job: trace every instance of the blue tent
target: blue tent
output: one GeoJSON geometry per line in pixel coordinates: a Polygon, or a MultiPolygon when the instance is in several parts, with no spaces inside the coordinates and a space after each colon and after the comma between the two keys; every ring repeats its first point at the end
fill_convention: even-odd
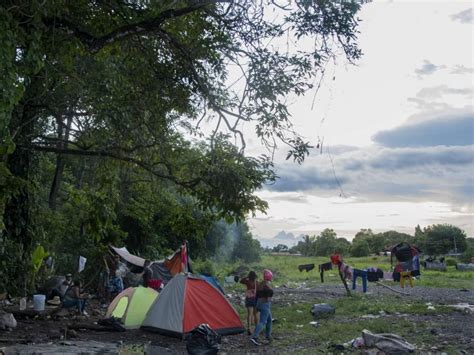
{"type": "Polygon", "coordinates": [[[217,279],[212,276],[208,275],[205,275],[201,274],[200,277],[216,288],[223,294],[225,295],[225,293],[224,291],[218,282],[217,279]]]}

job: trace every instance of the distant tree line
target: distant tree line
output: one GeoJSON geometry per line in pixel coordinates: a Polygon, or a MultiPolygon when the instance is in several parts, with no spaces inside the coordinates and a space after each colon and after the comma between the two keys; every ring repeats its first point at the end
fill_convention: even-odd
{"type": "MultiPolygon", "coordinates": [[[[407,242],[421,249],[424,254],[431,255],[438,255],[450,253],[462,253],[473,249],[473,244],[464,231],[458,227],[448,224],[434,224],[421,229],[419,225],[415,228],[415,235],[393,231],[388,231],[380,233],[375,233],[370,229],[362,229],[356,234],[351,242],[344,238],[338,238],[336,232],[332,229],[327,228],[316,236],[305,235],[296,245],[286,250],[291,253],[299,253],[305,256],[326,256],[330,255],[336,251],[341,254],[360,257],[387,251],[390,247],[402,242],[407,242]]],[[[285,245],[278,245],[274,251],[283,251],[285,245]]]]}

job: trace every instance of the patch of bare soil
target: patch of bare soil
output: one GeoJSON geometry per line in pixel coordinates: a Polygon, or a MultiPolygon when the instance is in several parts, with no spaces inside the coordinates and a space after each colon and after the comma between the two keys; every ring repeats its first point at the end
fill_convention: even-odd
{"type": "MultiPolygon", "coordinates": [[[[41,348],[45,344],[65,344],[73,351],[81,348],[73,347],[83,341],[104,344],[109,353],[117,353],[117,349],[124,349],[135,343],[139,345],[126,353],[135,353],[145,351],[145,344],[156,348],[148,348],[148,353],[161,353],[182,354],[186,353],[186,345],[183,340],[141,330],[130,330],[123,332],[104,330],[96,322],[105,315],[105,309],[99,307],[98,303],[93,301],[88,308],[90,317],[78,316],[70,312],[64,313],[49,309],[41,315],[27,316],[16,315],[18,327],[11,331],[0,331],[0,349],[9,353],[26,353],[26,349],[35,349],[36,354],[51,353],[41,348]],[[44,344],[35,348],[36,344],[44,344]],[[11,346],[17,346],[16,350],[11,346]]],[[[470,313],[454,311],[449,314],[419,315],[402,315],[390,314],[385,317],[403,317],[412,322],[423,322],[430,333],[436,336],[437,344],[432,344],[426,351],[439,351],[448,346],[454,346],[462,352],[469,354],[474,353],[472,338],[474,331],[474,315],[470,313]]],[[[278,347],[278,343],[256,347],[250,342],[247,335],[242,334],[223,337],[221,347],[222,353],[234,354],[243,353],[276,353],[297,352],[304,349],[309,351],[316,343],[309,340],[303,344],[294,344],[284,348],[278,347]]],[[[342,285],[327,285],[306,289],[290,289],[282,287],[275,290],[274,303],[282,306],[289,303],[312,301],[316,299],[334,299],[346,296],[342,285]]],[[[422,288],[405,289],[411,298],[437,304],[474,303],[473,290],[422,288]]],[[[393,294],[390,290],[377,286],[370,286],[369,293],[374,295],[393,294]]],[[[15,307],[3,309],[8,312],[17,311],[15,307]]],[[[277,337],[285,337],[285,334],[276,334],[277,337]]],[[[232,301],[239,302],[238,297],[232,301]]],[[[347,322],[351,321],[348,316],[347,322]]],[[[60,353],[65,353],[63,349],[60,353]]]]}

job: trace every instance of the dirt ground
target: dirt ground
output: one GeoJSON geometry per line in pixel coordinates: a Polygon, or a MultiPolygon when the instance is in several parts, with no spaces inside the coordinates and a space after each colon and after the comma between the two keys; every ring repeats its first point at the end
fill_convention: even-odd
{"type": "MultiPolygon", "coordinates": [[[[117,353],[119,348],[122,354],[142,353],[147,349],[146,353],[175,354],[186,353],[186,344],[182,340],[140,330],[131,330],[123,332],[69,329],[80,324],[95,325],[105,314],[105,309],[99,307],[97,302],[92,301],[88,309],[90,314],[88,318],[71,314],[62,315],[46,314],[34,317],[17,317],[18,327],[11,331],[0,331],[0,347],[6,354],[21,353],[41,353],[49,352],[34,344],[63,344],[74,354],[75,344],[101,344],[105,347],[100,352],[117,353]]],[[[474,313],[454,311],[448,314],[418,315],[394,314],[386,315],[388,321],[397,317],[404,317],[413,322],[426,322],[431,332],[436,335],[437,342],[431,349],[432,353],[442,352],[443,347],[455,345],[459,353],[473,354],[474,313]]],[[[282,347],[278,345],[278,339],[274,344],[255,347],[245,334],[223,337],[221,348],[222,354],[255,353],[273,353],[297,352],[304,349],[309,350],[317,344],[317,330],[315,330],[315,338],[304,344],[295,344],[282,347]]],[[[276,289],[274,297],[274,306],[302,302],[310,302],[316,298],[329,300],[345,297],[345,290],[339,285],[325,285],[320,287],[305,289],[290,289],[283,287],[276,289]]],[[[474,304],[474,290],[417,287],[405,290],[412,299],[426,301],[438,305],[465,303],[474,304]]],[[[369,288],[369,294],[376,296],[394,293],[387,289],[377,285],[369,288]]],[[[349,316],[340,323],[354,321],[349,316]]],[[[13,311],[15,307],[8,307],[5,311],[13,311]]],[[[284,338],[285,334],[275,334],[284,338]]],[[[67,353],[63,349],[58,353],[67,353]]],[[[237,298],[231,300],[238,302],[237,298]]]]}

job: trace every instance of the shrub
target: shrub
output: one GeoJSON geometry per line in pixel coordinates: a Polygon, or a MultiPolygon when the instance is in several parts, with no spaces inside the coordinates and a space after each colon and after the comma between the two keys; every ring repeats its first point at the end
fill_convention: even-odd
{"type": "Polygon", "coordinates": [[[473,257],[474,259],[474,248],[471,244],[464,252],[461,258],[462,261],[466,263],[470,263],[472,259],[473,257]]]}
{"type": "Polygon", "coordinates": [[[193,263],[193,271],[197,274],[215,275],[215,268],[213,263],[209,260],[198,260],[193,263]]]}
{"type": "Polygon", "coordinates": [[[452,258],[447,258],[445,262],[446,264],[446,266],[456,266],[458,261],[456,259],[452,258]]]}

